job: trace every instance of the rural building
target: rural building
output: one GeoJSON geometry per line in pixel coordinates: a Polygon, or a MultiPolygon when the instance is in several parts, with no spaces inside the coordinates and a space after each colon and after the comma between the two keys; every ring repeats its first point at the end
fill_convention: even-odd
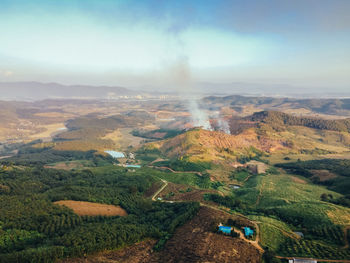
{"type": "Polygon", "coordinates": [[[257,174],[261,174],[265,173],[267,169],[267,165],[261,162],[255,161],[253,160],[247,163],[247,169],[252,173],[257,174]]]}
{"type": "Polygon", "coordinates": [[[293,232],[301,238],[304,238],[304,234],[301,232],[293,232]]]}
{"type": "Polygon", "coordinates": [[[254,232],[251,228],[247,227],[244,227],[244,233],[246,237],[252,237],[254,233],[254,232]]]}
{"type": "Polygon", "coordinates": [[[232,228],[233,227],[225,226],[221,225],[221,227],[219,224],[219,231],[220,231],[225,234],[231,234],[232,228]]]}
{"type": "Polygon", "coordinates": [[[317,263],[317,260],[311,259],[301,259],[293,258],[295,259],[291,259],[287,262],[292,263],[317,263]]]}
{"type": "Polygon", "coordinates": [[[105,150],[107,151],[103,151],[108,154],[114,158],[125,158],[125,157],[124,153],[111,150],[105,150]]]}

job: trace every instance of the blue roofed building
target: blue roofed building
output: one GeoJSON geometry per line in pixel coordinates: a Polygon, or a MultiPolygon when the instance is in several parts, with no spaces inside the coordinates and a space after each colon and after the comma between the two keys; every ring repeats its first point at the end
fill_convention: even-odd
{"type": "Polygon", "coordinates": [[[244,232],[246,237],[252,237],[253,236],[254,232],[251,228],[247,227],[244,227],[244,232]]]}
{"type": "Polygon", "coordinates": [[[219,225],[219,231],[220,231],[225,234],[231,234],[232,228],[233,227],[225,226],[221,225],[220,227],[219,225]]]}

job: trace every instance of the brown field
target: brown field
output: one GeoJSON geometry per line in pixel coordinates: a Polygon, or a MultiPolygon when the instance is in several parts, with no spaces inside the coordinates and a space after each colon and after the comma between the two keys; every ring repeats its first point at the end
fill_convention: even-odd
{"type": "Polygon", "coordinates": [[[311,171],[313,175],[312,177],[315,178],[313,177],[318,177],[321,183],[322,182],[338,177],[337,176],[337,175],[327,170],[311,170],[311,171]]]}
{"type": "Polygon", "coordinates": [[[144,139],[144,138],[133,136],[131,133],[133,129],[131,128],[120,128],[118,129],[117,129],[112,132],[108,133],[104,136],[101,139],[113,141],[117,147],[124,149],[131,145],[131,146],[135,147],[139,146],[144,139]]]}
{"type": "Polygon", "coordinates": [[[29,137],[34,140],[37,139],[48,138],[55,134],[60,132],[59,129],[61,128],[65,128],[65,127],[64,123],[55,123],[53,124],[39,125],[38,128],[42,128],[43,130],[42,132],[33,134],[29,137]]]}
{"type": "Polygon", "coordinates": [[[45,165],[44,168],[49,168],[53,169],[66,170],[81,169],[85,167],[83,163],[82,162],[74,161],[68,161],[66,162],[60,162],[53,165],[45,165]]]}
{"type": "Polygon", "coordinates": [[[65,206],[72,209],[75,213],[81,216],[87,215],[90,216],[96,216],[100,215],[109,216],[125,216],[128,214],[127,213],[124,209],[119,206],[110,205],[97,203],[88,202],[80,201],[66,200],[63,200],[54,202],[56,204],[65,206]]]}

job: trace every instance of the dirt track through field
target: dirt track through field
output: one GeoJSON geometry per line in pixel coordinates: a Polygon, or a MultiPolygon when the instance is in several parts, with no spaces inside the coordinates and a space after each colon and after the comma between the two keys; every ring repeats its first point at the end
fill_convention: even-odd
{"type": "Polygon", "coordinates": [[[263,188],[265,184],[265,181],[261,186],[259,192],[259,194],[257,198],[255,206],[256,205],[257,207],[259,203],[262,195],[263,188]]]}
{"type": "Polygon", "coordinates": [[[173,173],[192,173],[196,174],[200,176],[202,176],[202,173],[201,173],[197,171],[176,171],[168,167],[164,166],[161,167],[157,166],[149,166],[151,165],[147,166],[154,169],[163,170],[167,170],[173,173]]]}
{"type": "Polygon", "coordinates": [[[161,181],[165,184],[153,195],[152,200],[155,201],[157,196],[158,195],[167,187],[168,183],[166,180],[161,179],[161,181]]]}

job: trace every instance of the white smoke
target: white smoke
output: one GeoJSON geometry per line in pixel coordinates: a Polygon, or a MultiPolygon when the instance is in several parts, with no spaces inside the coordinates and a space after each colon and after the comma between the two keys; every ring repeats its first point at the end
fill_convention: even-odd
{"type": "Polygon", "coordinates": [[[195,127],[200,127],[207,130],[212,130],[212,128],[208,116],[205,111],[200,108],[197,101],[198,99],[198,95],[194,87],[192,80],[192,76],[189,63],[187,56],[178,56],[176,60],[168,67],[168,76],[171,81],[176,87],[180,97],[187,101],[188,112],[190,112],[192,125],[195,127]]]}
{"type": "Polygon", "coordinates": [[[210,119],[214,120],[213,121],[213,125],[214,130],[223,132],[227,134],[231,134],[230,131],[230,129],[228,121],[224,118],[220,112],[221,111],[217,111],[215,112],[211,112],[210,119]]]}
{"type": "Polygon", "coordinates": [[[227,134],[230,134],[230,130],[229,125],[227,121],[221,118],[220,117],[217,121],[218,125],[218,129],[223,132],[227,134]]]}
{"type": "Polygon", "coordinates": [[[190,99],[189,102],[189,110],[191,114],[193,125],[193,126],[198,127],[200,127],[206,130],[212,130],[212,129],[208,116],[205,111],[201,110],[196,100],[194,99],[190,99]]]}

